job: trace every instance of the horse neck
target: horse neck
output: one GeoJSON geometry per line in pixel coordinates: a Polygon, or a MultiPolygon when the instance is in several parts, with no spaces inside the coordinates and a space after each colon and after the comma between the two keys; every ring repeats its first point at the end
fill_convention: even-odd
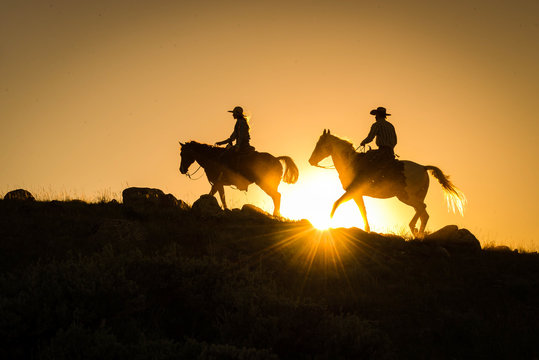
{"type": "Polygon", "coordinates": [[[340,173],[348,168],[351,161],[356,153],[354,149],[352,144],[347,141],[334,137],[333,144],[333,150],[331,156],[336,169],[340,173]]]}
{"type": "Polygon", "coordinates": [[[195,154],[195,160],[203,167],[207,166],[210,160],[215,159],[217,155],[215,149],[210,145],[194,142],[190,142],[195,154]]]}
{"type": "Polygon", "coordinates": [[[351,163],[357,154],[353,146],[350,142],[334,137],[332,149],[333,149],[331,156],[336,169],[339,174],[340,181],[345,189],[351,182],[355,176],[352,165],[351,163]]]}

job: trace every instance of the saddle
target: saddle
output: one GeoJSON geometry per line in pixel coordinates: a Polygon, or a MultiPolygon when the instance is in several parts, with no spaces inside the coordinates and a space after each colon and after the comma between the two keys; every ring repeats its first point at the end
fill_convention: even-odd
{"type": "Polygon", "coordinates": [[[400,185],[405,186],[404,169],[404,164],[400,161],[396,159],[391,155],[385,154],[376,150],[370,150],[365,153],[358,154],[354,162],[354,166],[358,175],[358,180],[370,182],[373,186],[378,186],[390,184],[400,185]]]}
{"type": "Polygon", "coordinates": [[[250,162],[256,155],[258,153],[255,148],[249,145],[249,146],[239,150],[239,151],[234,148],[229,148],[223,154],[221,158],[222,164],[232,171],[236,175],[230,180],[239,190],[246,191],[249,185],[255,181],[254,173],[251,169],[250,162]]]}

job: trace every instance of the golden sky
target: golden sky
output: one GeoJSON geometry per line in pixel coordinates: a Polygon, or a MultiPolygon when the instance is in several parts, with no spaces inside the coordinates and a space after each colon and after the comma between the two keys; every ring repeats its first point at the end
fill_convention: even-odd
{"type": "MultiPolygon", "coordinates": [[[[213,143],[229,136],[235,123],[227,111],[240,104],[251,116],[252,144],[259,150],[293,157],[300,169],[300,183],[281,186],[284,213],[314,179],[338,192],[337,173],[311,167],[307,161],[322,130],[328,128],[335,134],[358,144],[367,134],[373,119],[368,113],[373,107],[386,106],[400,139],[395,150],[402,158],[440,167],[468,197],[469,204],[464,217],[447,212],[440,187],[433,177],[426,201],[431,216],[427,231],[452,223],[470,229],[483,241],[539,248],[537,233],[539,166],[537,98],[539,93],[539,4],[538,0],[374,1],[222,1],[0,0],[0,192],[17,188],[94,195],[107,190],[118,193],[127,186],[157,187],[191,203],[210,189],[206,180],[191,181],[179,174],[178,140],[213,143]]],[[[375,200],[370,206],[397,226],[406,226],[414,211],[394,200],[375,200]]],[[[271,211],[271,201],[255,188],[246,194],[226,189],[233,205],[251,201],[271,211]]],[[[309,198],[329,213],[331,204],[316,200],[316,193],[309,198]]]]}

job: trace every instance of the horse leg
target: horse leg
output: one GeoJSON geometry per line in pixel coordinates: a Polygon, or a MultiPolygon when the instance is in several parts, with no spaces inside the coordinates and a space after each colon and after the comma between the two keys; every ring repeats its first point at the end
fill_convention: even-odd
{"type": "Polygon", "coordinates": [[[281,194],[275,189],[267,189],[261,188],[272,198],[274,205],[273,217],[278,217],[280,216],[280,212],[281,194]]]}
{"type": "Polygon", "coordinates": [[[218,192],[224,209],[227,209],[227,206],[225,196],[224,187],[221,185],[213,184],[210,190],[209,194],[213,196],[217,192],[218,192]]]}
{"type": "Polygon", "coordinates": [[[352,199],[352,195],[351,192],[347,191],[340,197],[340,198],[336,200],[332,208],[330,215],[331,218],[333,218],[335,212],[340,205],[340,204],[349,200],[352,199]]]}
{"type": "Polygon", "coordinates": [[[367,217],[366,209],[362,195],[356,195],[355,197],[354,195],[354,200],[360,211],[361,215],[363,219],[365,230],[366,232],[370,232],[370,228],[367,217]]]}
{"type": "Polygon", "coordinates": [[[423,235],[425,227],[429,217],[428,213],[426,211],[426,204],[422,203],[411,204],[407,203],[409,205],[413,207],[416,211],[414,216],[410,222],[409,226],[414,237],[420,237],[423,235]],[[421,219],[421,223],[419,231],[416,228],[417,219],[421,219]]]}
{"type": "Polygon", "coordinates": [[[424,235],[424,231],[429,218],[430,217],[426,211],[426,205],[424,204],[423,210],[420,216],[421,224],[419,232],[419,235],[422,237],[424,235]]]}
{"type": "Polygon", "coordinates": [[[274,205],[274,207],[273,216],[277,217],[280,216],[280,211],[281,195],[277,190],[278,186],[280,182],[280,177],[275,185],[275,181],[273,182],[268,182],[258,183],[257,181],[257,185],[267,194],[272,198],[274,205]]]}
{"type": "Polygon", "coordinates": [[[274,209],[273,216],[278,217],[280,216],[280,210],[281,194],[277,191],[276,190],[272,197],[272,195],[269,196],[271,196],[274,203],[274,209]]]}
{"type": "Polygon", "coordinates": [[[419,214],[416,208],[415,212],[416,211],[412,219],[409,224],[409,227],[413,236],[415,237],[417,235],[417,231],[415,227],[416,224],[418,219],[419,219],[419,214]]]}
{"type": "Polygon", "coordinates": [[[224,187],[222,185],[217,188],[224,209],[228,209],[226,202],[224,187]]]}
{"type": "Polygon", "coordinates": [[[416,164],[407,162],[404,168],[406,186],[398,193],[397,197],[400,201],[414,208],[415,214],[409,224],[412,234],[416,237],[422,237],[429,217],[428,213],[426,211],[425,197],[427,193],[429,185],[429,177],[424,167],[420,166],[416,164]],[[416,229],[416,225],[419,218],[421,220],[421,224],[419,230],[416,229]]]}

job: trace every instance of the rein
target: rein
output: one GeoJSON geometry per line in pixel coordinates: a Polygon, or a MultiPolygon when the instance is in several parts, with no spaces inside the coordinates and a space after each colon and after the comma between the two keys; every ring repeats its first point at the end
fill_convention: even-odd
{"type": "Polygon", "coordinates": [[[194,175],[201,169],[201,165],[199,165],[199,166],[191,175],[188,171],[186,174],[187,177],[191,180],[197,180],[201,178],[202,176],[203,178],[203,174],[201,174],[198,178],[194,179],[191,177],[194,175]]]}
{"type": "Polygon", "coordinates": [[[313,166],[318,167],[323,169],[327,169],[331,170],[336,169],[334,165],[326,166],[321,165],[317,164],[313,166]]]}
{"type": "MultiPolygon", "coordinates": [[[[334,164],[329,166],[327,166],[316,164],[315,167],[318,167],[323,169],[327,169],[331,170],[336,169],[334,164]]],[[[354,151],[356,151],[359,149],[360,149],[359,153],[365,153],[366,151],[366,149],[364,145],[358,145],[360,146],[356,147],[354,151]]]]}
{"type": "MultiPolygon", "coordinates": [[[[366,150],[364,145],[359,145],[359,146],[355,148],[355,152],[356,151],[359,149],[360,149],[360,153],[365,153],[366,151],[366,150]]],[[[370,147],[369,145],[369,149],[370,151],[370,147]]]]}

